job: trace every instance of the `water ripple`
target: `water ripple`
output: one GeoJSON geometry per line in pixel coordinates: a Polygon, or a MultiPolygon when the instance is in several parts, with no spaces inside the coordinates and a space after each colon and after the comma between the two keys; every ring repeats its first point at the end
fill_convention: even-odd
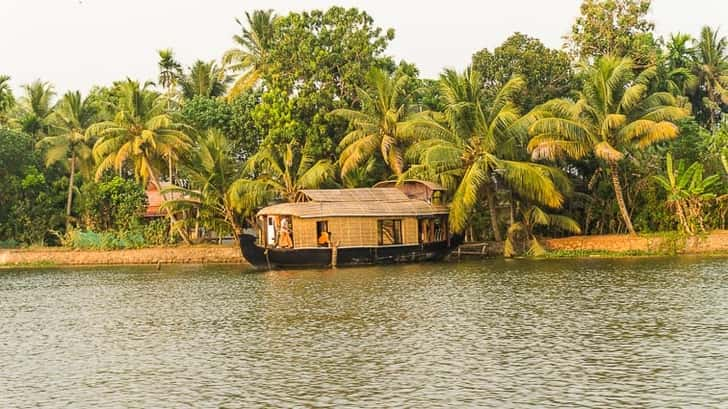
{"type": "Polygon", "coordinates": [[[317,271],[240,272],[231,267],[124,268],[64,270],[0,271],[0,407],[124,407],[128,408],[235,407],[657,407],[726,407],[728,400],[728,259],[667,258],[628,260],[500,261],[453,264],[431,264],[317,271]]]}

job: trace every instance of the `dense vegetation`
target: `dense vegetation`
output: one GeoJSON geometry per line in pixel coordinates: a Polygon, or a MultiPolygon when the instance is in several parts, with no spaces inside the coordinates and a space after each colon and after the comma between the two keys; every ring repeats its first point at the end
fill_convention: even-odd
{"type": "Polygon", "coordinates": [[[63,244],[80,247],[124,247],[194,240],[201,228],[224,236],[243,229],[256,208],[272,200],[295,200],[301,188],[369,186],[382,179],[420,178],[436,181],[447,187],[452,197],[451,228],[472,238],[506,241],[507,253],[539,253],[538,235],[626,233],[678,230],[691,235],[727,226],[728,200],[728,38],[710,26],[695,35],[675,33],[666,38],[656,37],[647,18],[650,0],[585,0],[565,44],[565,51],[546,48],[539,40],[517,32],[496,49],[475,51],[471,66],[444,70],[438,79],[421,78],[414,64],[396,61],[385,53],[395,31],[380,29],[366,12],[341,7],[280,15],[266,9],[245,13],[229,50],[217,61],[197,61],[185,68],[171,50],[159,50],[159,77],[147,82],[126,79],[93,88],[87,96],[73,91],[58,97],[52,84],[40,80],[22,86],[21,96],[14,96],[8,76],[0,78],[0,245],[63,244]],[[167,200],[162,209],[168,220],[144,220],[148,186],[159,187],[167,200]]]}

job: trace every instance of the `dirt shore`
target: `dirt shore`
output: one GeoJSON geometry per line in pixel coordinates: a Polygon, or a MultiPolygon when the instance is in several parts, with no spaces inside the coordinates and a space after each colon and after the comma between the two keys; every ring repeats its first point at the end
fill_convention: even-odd
{"type": "Polygon", "coordinates": [[[619,235],[573,236],[569,237],[543,240],[545,247],[550,250],[573,250],[602,251],[618,253],[636,252],[661,254],[670,253],[698,254],[703,253],[728,253],[728,230],[718,230],[702,236],[686,237],[671,234],[663,235],[649,235],[641,236],[619,235]]]}
{"type": "Polygon", "coordinates": [[[0,266],[27,265],[111,265],[134,264],[200,264],[245,263],[237,246],[215,245],[196,245],[190,246],[162,247],[108,251],[74,250],[59,248],[39,248],[12,250],[0,250],[0,266]]]}

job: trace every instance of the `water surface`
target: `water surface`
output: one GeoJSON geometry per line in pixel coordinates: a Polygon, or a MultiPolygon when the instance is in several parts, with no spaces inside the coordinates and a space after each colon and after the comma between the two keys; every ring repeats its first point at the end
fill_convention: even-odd
{"type": "Polygon", "coordinates": [[[648,258],[616,260],[487,261],[312,271],[253,273],[234,267],[201,266],[92,268],[69,270],[0,270],[0,407],[170,407],[624,407],[728,407],[728,258],[648,258]]]}

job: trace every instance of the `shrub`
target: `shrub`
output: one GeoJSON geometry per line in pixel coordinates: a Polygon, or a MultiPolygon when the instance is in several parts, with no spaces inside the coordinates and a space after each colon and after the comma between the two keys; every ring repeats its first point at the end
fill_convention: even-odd
{"type": "Polygon", "coordinates": [[[99,233],[91,231],[84,231],[72,229],[65,234],[61,241],[63,246],[78,249],[107,250],[137,248],[144,247],[146,243],[143,234],[139,231],[124,231],[120,232],[110,231],[99,233]]]}
{"type": "Polygon", "coordinates": [[[166,219],[155,219],[145,225],[143,230],[143,234],[145,242],[150,245],[162,245],[170,243],[169,226],[169,221],[166,219]]]}
{"type": "Polygon", "coordinates": [[[141,219],[147,206],[147,199],[145,191],[138,183],[117,176],[109,180],[97,183],[87,183],[82,186],[79,204],[81,214],[87,228],[98,231],[114,230],[119,231],[135,230],[141,226],[141,219]]]}

